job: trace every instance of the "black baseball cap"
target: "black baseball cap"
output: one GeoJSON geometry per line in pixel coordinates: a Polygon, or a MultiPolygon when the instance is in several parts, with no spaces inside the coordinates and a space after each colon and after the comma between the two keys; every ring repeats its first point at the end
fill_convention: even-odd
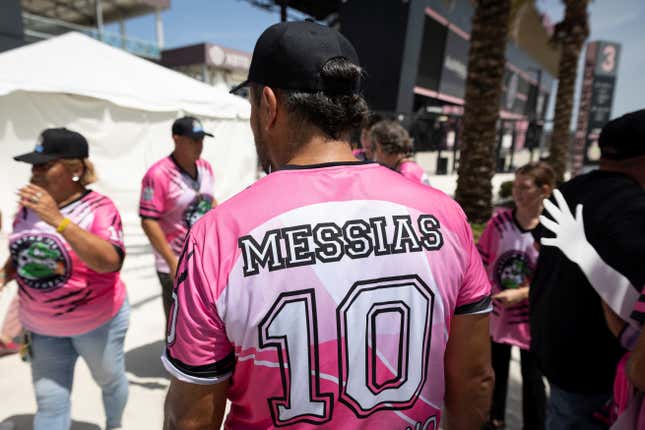
{"type": "Polygon", "coordinates": [[[601,151],[601,158],[609,160],[623,160],[640,156],[645,155],[645,109],[625,114],[625,115],[610,121],[604,126],[600,134],[598,144],[601,151]]]}
{"type": "Polygon", "coordinates": [[[205,136],[213,137],[213,134],[205,131],[201,122],[197,118],[189,116],[185,116],[174,121],[172,128],[172,134],[177,135],[189,137],[195,139],[202,138],[205,136]]]}
{"type": "MultiPolygon", "coordinates": [[[[263,32],[256,43],[253,53],[247,80],[233,88],[230,92],[234,93],[252,82],[274,88],[315,92],[325,90],[321,77],[322,68],[329,60],[341,57],[345,58],[354,64],[359,65],[359,59],[355,49],[349,41],[341,34],[332,28],[309,21],[293,21],[279,23],[271,26],[263,32]]],[[[359,88],[354,88],[350,90],[356,92],[359,88]]]]}
{"type": "Polygon", "coordinates": [[[33,152],[24,154],[14,157],[14,160],[24,162],[31,164],[43,164],[53,160],[62,159],[83,159],[89,157],[89,149],[87,141],[80,133],[63,128],[49,128],[42,132],[33,152]]]}

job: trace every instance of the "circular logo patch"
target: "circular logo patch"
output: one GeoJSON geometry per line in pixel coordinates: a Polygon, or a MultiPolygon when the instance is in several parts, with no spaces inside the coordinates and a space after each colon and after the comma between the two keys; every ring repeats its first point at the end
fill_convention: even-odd
{"type": "Polygon", "coordinates": [[[498,258],[495,268],[495,276],[497,284],[502,290],[517,288],[529,281],[533,271],[530,259],[526,253],[516,250],[508,251],[498,258]]]}
{"type": "Polygon", "coordinates": [[[24,235],[11,243],[10,248],[13,261],[17,269],[17,274],[21,284],[39,290],[50,290],[60,288],[69,279],[71,270],[71,260],[65,248],[58,238],[48,235],[24,235]]]}
{"type": "Polygon", "coordinates": [[[205,214],[212,208],[212,203],[213,199],[211,196],[204,194],[200,194],[190,203],[184,212],[183,218],[185,225],[189,228],[193,225],[205,214]]]}

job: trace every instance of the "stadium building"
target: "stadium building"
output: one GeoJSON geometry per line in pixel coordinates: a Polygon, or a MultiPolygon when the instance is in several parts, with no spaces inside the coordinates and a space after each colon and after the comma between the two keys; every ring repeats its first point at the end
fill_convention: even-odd
{"type": "Polygon", "coordinates": [[[163,25],[160,12],[170,7],[170,0],[1,0],[0,5],[0,52],[72,31],[80,32],[111,45],[148,59],[158,60],[164,44],[163,25]],[[125,20],[146,14],[156,14],[156,42],[145,41],[126,36],[125,20]],[[119,33],[112,33],[105,30],[105,26],[113,23],[118,24],[119,33]]]}
{"type": "MultiPolygon", "coordinates": [[[[468,0],[248,0],[256,6],[275,11],[281,10],[284,18],[286,6],[337,28],[352,41],[367,72],[365,94],[372,109],[403,121],[414,136],[416,151],[434,151],[435,157],[430,170],[445,174],[457,169],[459,137],[463,108],[473,6],[468,0]]],[[[498,171],[508,171],[533,155],[522,148],[539,146],[542,126],[558,66],[559,52],[548,43],[553,27],[546,16],[540,14],[531,1],[519,10],[510,31],[506,53],[507,61],[500,107],[499,139],[497,153],[498,171]]]]}

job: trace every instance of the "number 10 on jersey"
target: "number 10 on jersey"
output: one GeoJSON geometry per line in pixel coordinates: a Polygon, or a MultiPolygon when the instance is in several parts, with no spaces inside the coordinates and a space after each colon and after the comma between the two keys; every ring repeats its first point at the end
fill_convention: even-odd
{"type": "MultiPolygon", "coordinates": [[[[434,302],[434,293],[417,275],[404,276],[355,282],[336,309],[336,322],[338,349],[338,398],[359,417],[365,417],[381,409],[405,409],[414,405],[426,381],[434,302]],[[394,377],[385,381],[379,381],[377,367],[386,360],[379,355],[377,320],[384,315],[399,322],[397,367],[390,369],[394,377]]],[[[331,420],[334,393],[321,393],[318,345],[318,327],[314,289],[305,289],[281,294],[261,322],[259,328],[259,344],[261,348],[276,347],[278,351],[284,393],[283,397],[267,399],[275,426],[290,425],[299,422],[319,424],[331,420]]]]}

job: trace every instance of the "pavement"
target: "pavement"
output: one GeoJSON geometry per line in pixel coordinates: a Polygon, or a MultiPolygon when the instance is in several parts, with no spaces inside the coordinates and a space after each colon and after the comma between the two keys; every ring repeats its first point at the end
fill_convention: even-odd
{"type": "MultiPolygon", "coordinates": [[[[168,376],[159,359],[163,348],[164,319],[159,285],[154,268],[153,256],[147,246],[129,248],[122,273],[127,286],[131,308],[131,320],[125,343],[127,375],[130,385],[129,398],[124,417],[123,429],[161,429],[163,420],[163,403],[169,382],[168,376]]],[[[0,398],[0,422],[11,420],[16,424],[16,430],[31,429],[33,417],[36,405],[31,382],[30,366],[15,355],[0,357],[0,398]]],[[[72,406],[73,430],[102,430],[105,424],[100,391],[92,379],[88,369],[83,360],[77,360],[72,396],[72,406]]]]}
{"type": "MultiPolygon", "coordinates": [[[[124,430],[161,429],[163,420],[163,403],[169,382],[168,376],[159,359],[163,349],[164,319],[159,285],[154,268],[153,257],[147,245],[129,246],[122,274],[127,286],[131,308],[131,321],[125,344],[127,376],[130,383],[130,393],[124,416],[123,426],[124,430]]],[[[0,359],[0,430],[4,430],[1,423],[13,422],[16,430],[26,430],[31,428],[36,405],[31,382],[30,366],[14,354],[0,359]]],[[[100,430],[104,428],[104,416],[99,388],[93,381],[83,360],[77,360],[72,397],[72,430],[100,430]]],[[[521,429],[521,394],[519,362],[519,354],[514,349],[511,366],[507,407],[507,430],[521,429]]],[[[0,249],[5,250],[6,246],[0,241],[0,249]]],[[[5,255],[0,255],[4,262],[5,255]]]]}

